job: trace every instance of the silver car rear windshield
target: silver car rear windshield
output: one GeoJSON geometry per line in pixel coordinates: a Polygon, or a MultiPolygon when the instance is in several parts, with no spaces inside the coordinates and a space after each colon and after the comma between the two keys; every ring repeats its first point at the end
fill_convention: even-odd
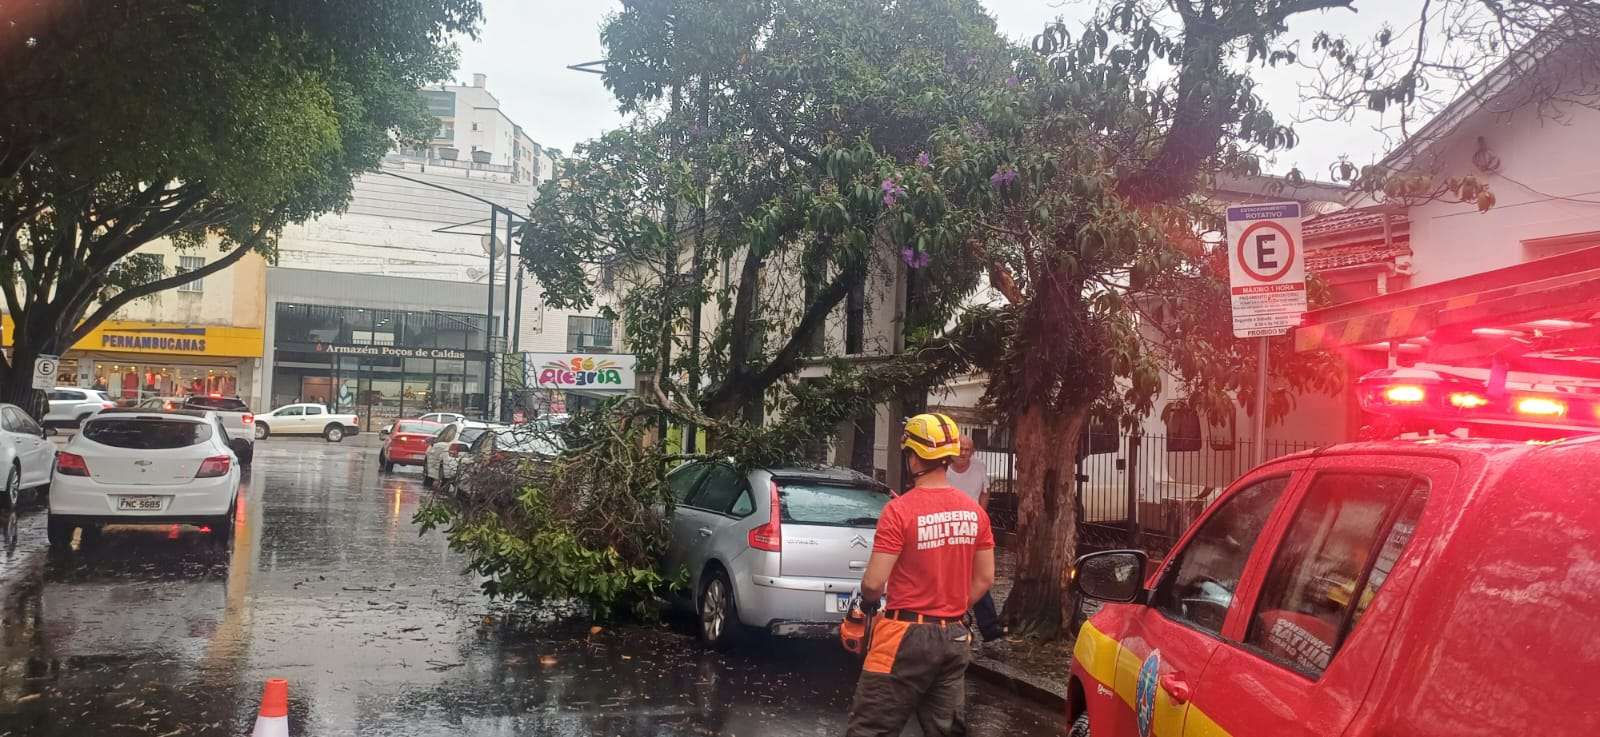
{"type": "Polygon", "coordinates": [[[891,498],[886,490],[856,486],[826,484],[814,482],[779,481],[778,491],[781,502],[782,522],[806,525],[861,527],[875,525],[883,508],[891,498]]]}
{"type": "Polygon", "coordinates": [[[210,423],[154,417],[107,417],[90,420],[81,431],[85,438],[100,444],[112,447],[145,450],[174,449],[201,444],[211,439],[214,432],[210,423]]]}

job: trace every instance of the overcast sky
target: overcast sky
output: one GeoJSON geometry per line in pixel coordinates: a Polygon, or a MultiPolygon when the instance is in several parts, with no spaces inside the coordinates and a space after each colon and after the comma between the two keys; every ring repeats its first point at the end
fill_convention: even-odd
{"type": "MultiPolygon", "coordinates": [[[[488,74],[488,89],[500,99],[507,113],[538,142],[570,152],[573,145],[619,124],[622,119],[597,75],[571,71],[566,66],[603,58],[598,33],[602,21],[617,3],[589,0],[485,0],[486,22],[478,41],[464,41],[458,79],[468,80],[474,72],[488,74]]],[[[1342,153],[1359,163],[1368,163],[1382,156],[1383,138],[1371,130],[1375,117],[1352,124],[1306,123],[1296,125],[1302,142],[1296,149],[1281,153],[1270,169],[1280,172],[1297,165],[1309,178],[1326,179],[1328,166],[1342,153]]],[[[1341,10],[1299,17],[1293,36],[1307,39],[1319,29],[1334,33],[1371,34],[1387,19],[1402,28],[1414,11],[1412,2],[1366,0],[1361,15],[1341,10]]],[[[1005,34],[1015,39],[1029,39],[1056,16],[1081,17],[1093,3],[1052,0],[983,0],[1005,34]]],[[[1271,70],[1261,75],[1265,97],[1282,119],[1296,114],[1299,108],[1298,70],[1271,70]]]]}

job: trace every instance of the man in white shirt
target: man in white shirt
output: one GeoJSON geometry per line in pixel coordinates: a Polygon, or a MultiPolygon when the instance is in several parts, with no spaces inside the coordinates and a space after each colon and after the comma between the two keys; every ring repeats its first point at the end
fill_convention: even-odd
{"type": "MultiPolygon", "coordinates": [[[[989,480],[987,468],[982,460],[974,458],[974,446],[970,437],[963,434],[960,438],[960,453],[946,469],[946,477],[949,485],[963,492],[977,501],[978,505],[986,511],[989,498],[989,480]]],[[[1004,629],[999,625],[996,607],[990,594],[986,593],[974,606],[973,610],[979,631],[985,641],[995,641],[1004,636],[1004,629]]]]}
{"type": "Polygon", "coordinates": [[[960,454],[951,463],[947,471],[947,478],[951,486],[964,492],[976,501],[981,508],[987,508],[989,479],[984,461],[974,458],[974,446],[970,437],[963,435],[960,439],[960,454]]]}

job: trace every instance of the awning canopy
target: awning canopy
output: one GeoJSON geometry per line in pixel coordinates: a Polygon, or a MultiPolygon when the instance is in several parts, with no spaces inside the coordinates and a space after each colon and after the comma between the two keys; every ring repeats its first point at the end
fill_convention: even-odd
{"type": "Polygon", "coordinates": [[[1591,247],[1540,260],[1352,302],[1308,313],[1295,334],[1296,350],[1395,350],[1419,360],[1450,365],[1487,367],[1499,359],[1509,370],[1600,380],[1600,247],[1591,247]]]}

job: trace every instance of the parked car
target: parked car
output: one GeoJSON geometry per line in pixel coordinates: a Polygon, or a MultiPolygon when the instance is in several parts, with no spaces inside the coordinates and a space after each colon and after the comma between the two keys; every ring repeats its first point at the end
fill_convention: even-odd
{"type": "Polygon", "coordinates": [[[81,527],[88,542],[107,524],[185,524],[208,527],[221,543],[231,537],[241,472],[220,418],[212,411],[188,410],[154,411],[121,407],[94,414],[57,455],[49,502],[47,536],[52,547],[68,546],[74,530],[81,527]]]}
{"type": "MultiPolygon", "coordinates": [[[[443,412],[435,412],[421,415],[418,420],[431,423],[438,425],[445,425],[464,420],[465,416],[459,413],[443,412]]],[[[387,437],[394,429],[396,423],[391,423],[380,430],[380,437],[387,437]]]]}
{"type": "Polygon", "coordinates": [[[251,467],[253,460],[253,448],[255,436],[254,416],[246,402],[236,396],[210,395],[193,395],[185,398],[181,406],[186,409],[209,410],[215,413],[221,420],[227,432],[229,444],[243,467],[251,467]]]}
{"type": "Polygon", "coordinates": [[[1068,708],[1074,735],[1227,734],[1239,737],[1529,735],[1572,737],[1592,734],[1600,715],[1588,685],[1600,672],[1600,650],[1584,644],[1600,624],[1600,505],[1595,504],[1593,470],[1600,466],[1600,436],[1545,445],[1499,441],[1431,440],[1349,444],[1266,463],[1228,487],[1147,577],[1143,552],[1108,551],[1079,558],[1072,574],[1081,594],[1108,602],[1081,627],[1071,667],[1068,708]]]}
{"type": "Polygon", "coordinates": [[[23,491],[29,489],[45,490],[49,486],[56,445],[45,437],[45,430],[20,408],[9,404],[0,404],[0,472],[5,480],[0,500],[8,508],[15,508],[23,491]]]}
{"type": "Polygon", "coordinates": [[[256,440],[263,440],[274,434],[287,435],[321,435],[330,442],[341,442],[345,436],[359,434],[359,418],[353,414],[332,414],[324,404],[300,403],[280,407],[268,413],[254,417],[254,436],[256,440]]]}
{"type": "Polygon", "coordinates": [[[143,398],[132,403],[131,406],[139,409],[150,410],[170,410],[182,408],[188,398],[183,396],[156,396],[143,398]]]}
{"type": "Polygon", "coordinates": [[[463,486],[469,483],[473,468],[479,464],[498,462],[514,459],[536,463],[547,463],[560,454],[564,448],[562,441],[548,423],[536,422],[494,428],[477,436],[457,458],[457,466],[452,483],[458,492],[467,493],[463,486]]]}
{"type": "Polygon", "coordinates": [[[460,420],[444,426],[431,438],[425,455],[423,479],[424,487],[428,488],[449,483],[456,478],[460,456],[476,438],[491,427],[485,423],[465,420],[460,420]]]}
{"type": "Polygon", "coordinates": [[[669,578],[686,569],[690,577],[689,596],[677,603],[698,613],[700,639],[713,647],[724,648],[736,643],[746,628],[758,628],[779,636],[830,634],[845,614],[870,555],[878,517],[891,496],[888,488],[864,475],[845,469],[827,467],[756,470],[743,475],[727,462],[697,462],[676,468],[667,478],[677,505],[670,515],[670,544],[661,566],[669,578]]]}
{"type": "Polygon", "coordinates": [[[88,417],[101,410],[114,407],[115,403],[103,392],[99,390],[70,387],[58,387],[48,391],[48,408],[43,424],[49,427],[77,427],[88,417]]]}
{"type": "Polygon", "coordinates": [[[442,427],[435,422],[419,420],[399,420],[392,427],[396,430],[386,436],[379,457],[380,470],[385,473],[393,472],[395,465],[424,465],[430,440],[442,427]]]}

